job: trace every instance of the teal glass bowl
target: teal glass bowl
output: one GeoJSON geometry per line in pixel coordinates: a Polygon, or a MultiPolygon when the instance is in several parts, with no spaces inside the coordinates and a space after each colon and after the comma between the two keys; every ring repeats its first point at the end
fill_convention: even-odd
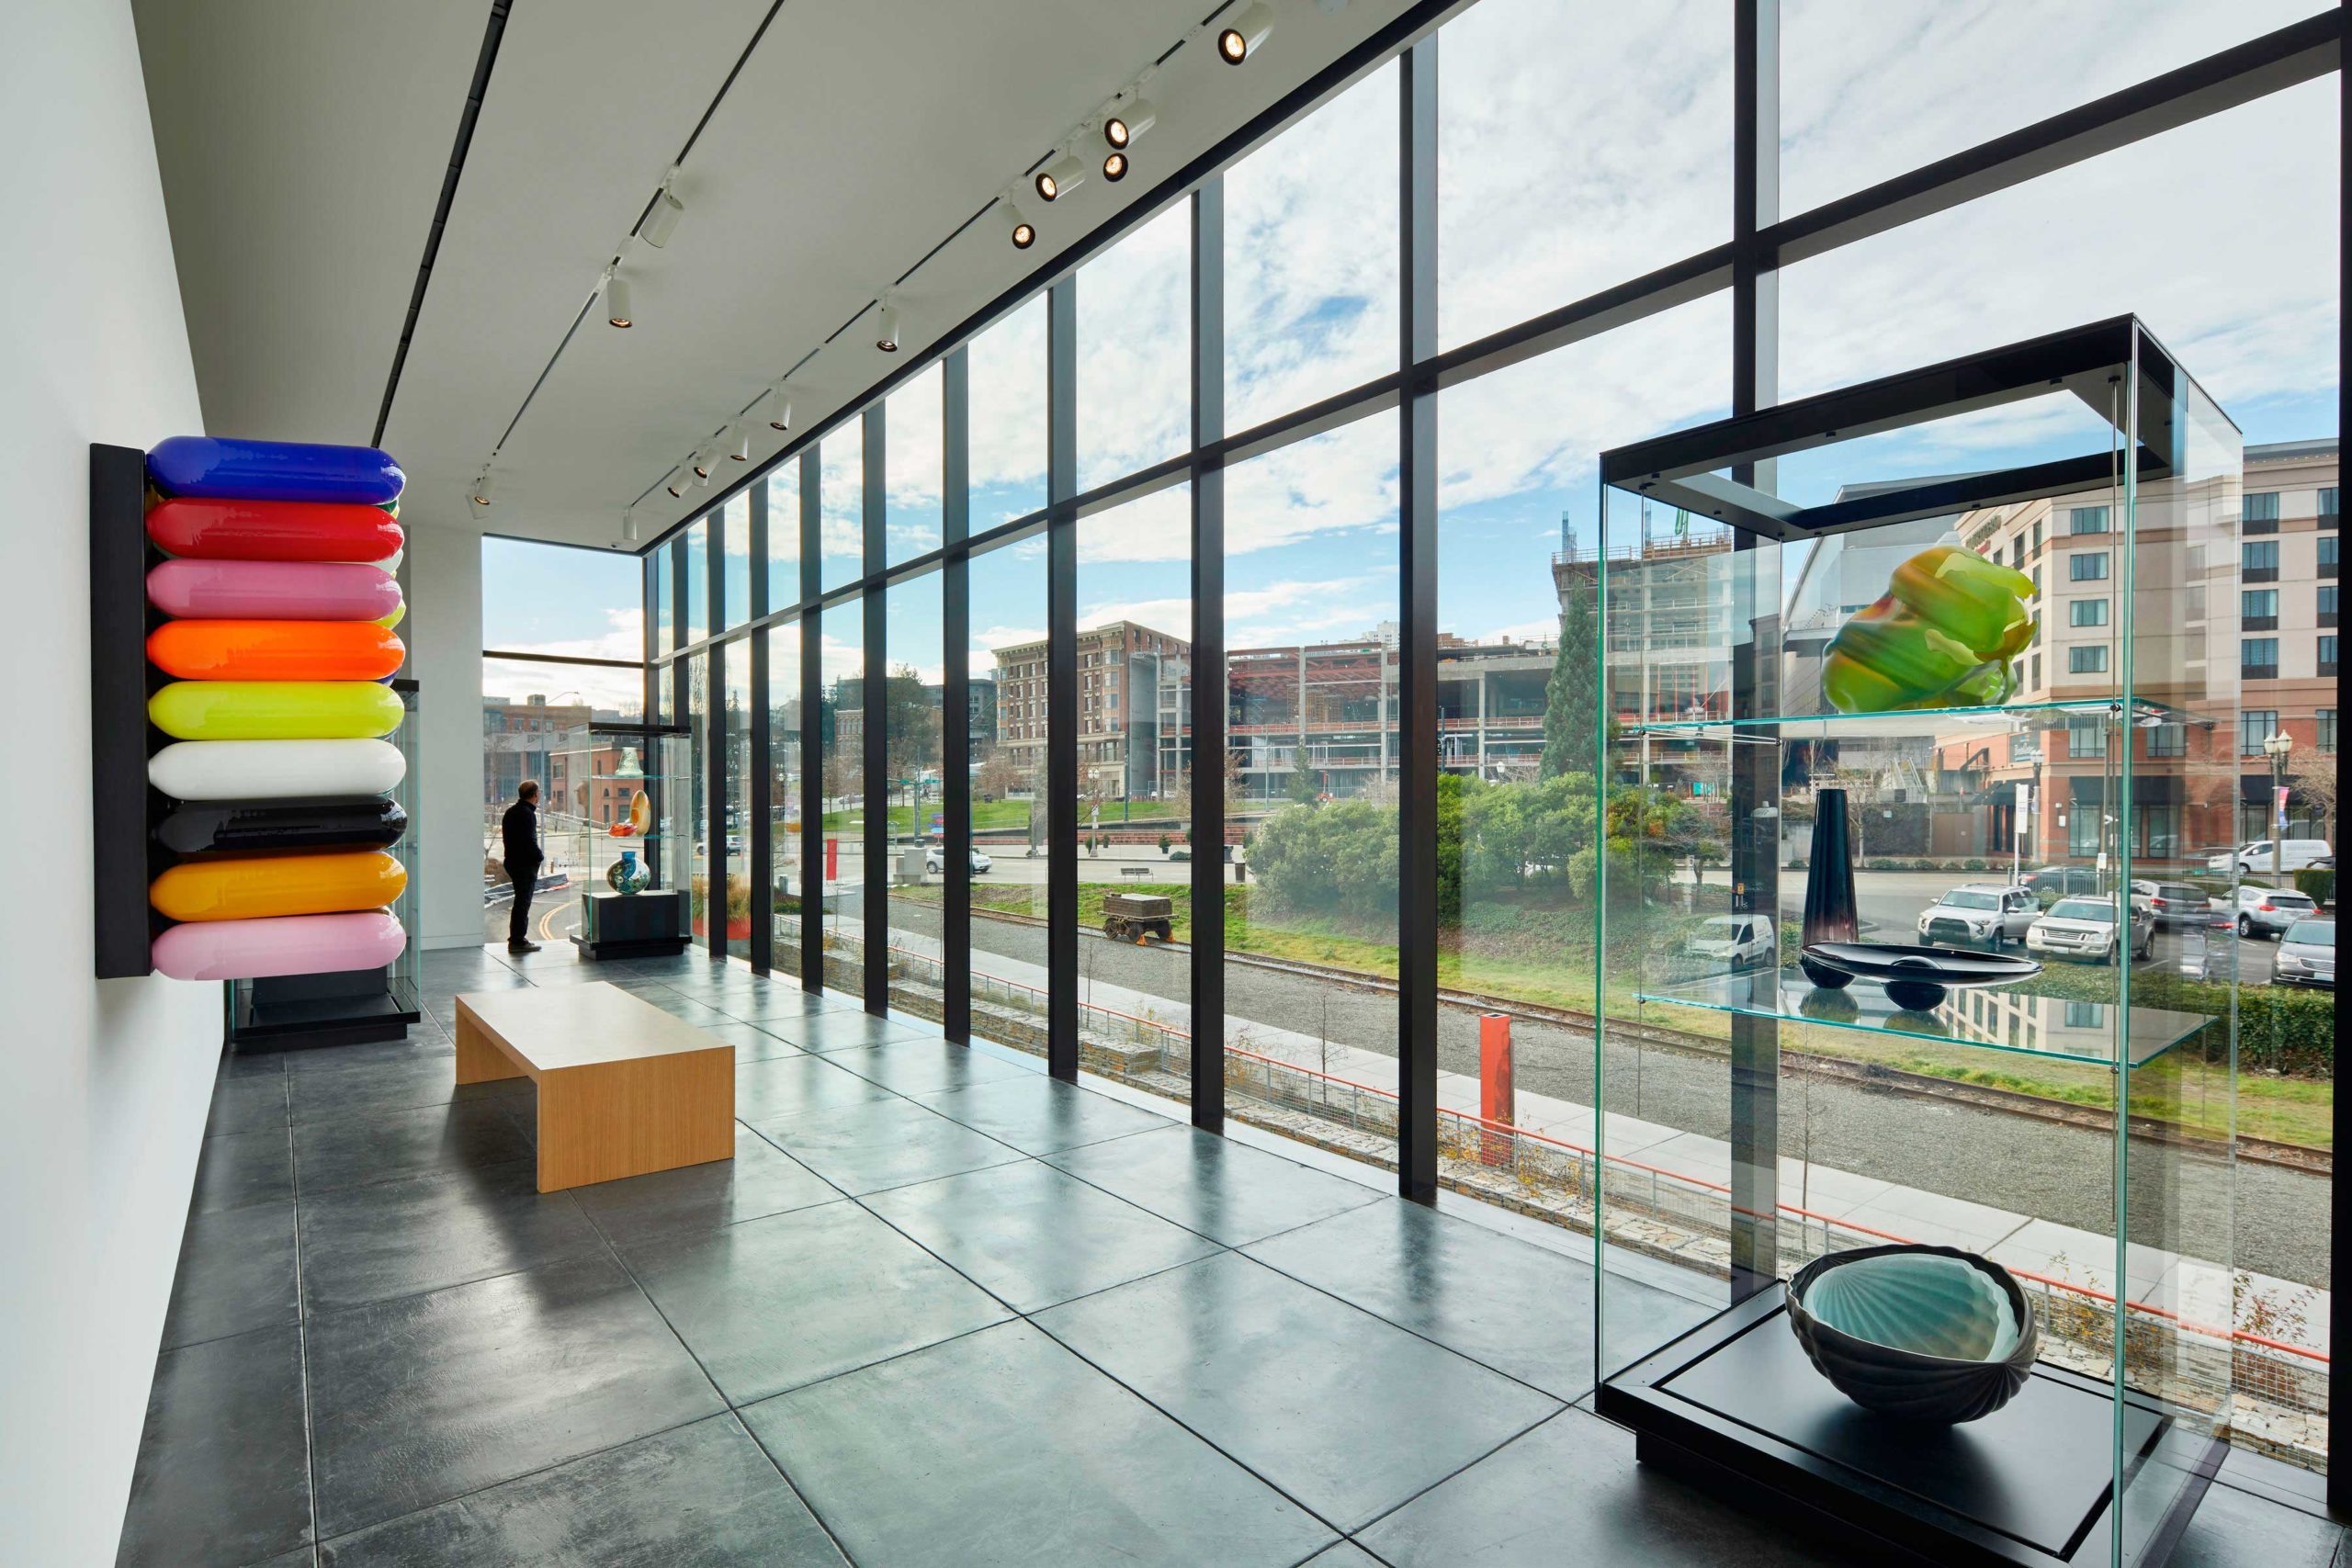
{"type": "Polygon", "coordinates": [[[1879,1414],[1913,1422],[1947,1425],[1976,1420],[2003,1407],[2026,1385],[2038,1347],[2038,1322],[2021,1289],[2006,1269],[1979,1256],[1948,1247],[1907,1244],[1860,1248],[1826,1255],[1799,1269],[1787,1287],[1787,1314],[1792,1331],[1817,1371],[1856,1404],[1879,1414]]]}

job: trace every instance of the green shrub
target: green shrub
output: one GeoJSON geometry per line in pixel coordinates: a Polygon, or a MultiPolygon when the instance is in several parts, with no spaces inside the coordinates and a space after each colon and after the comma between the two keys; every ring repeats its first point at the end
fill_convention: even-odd
{"type": "Polygon", "coordinates": [[[2294,873],[2294,884],[2297,889],[2304,893],[2317,904],[2324,907],[2332,904],[2335,874],[2332,868],[2306,868],[2294,873]]]}
{"type": "Polygon", "coordinates": [[[1964,862],[1964,870],[1971,873],[1980,873],[1984,872],[1988,869],[1987,863],[1980,858],[1970,858],[1964,862]]]}
{"type": "MultiPolygon", "coordinates": [[[[2241,1072],[2268,1071],[2332,1078],[2335,1009],[2333,993],[2267,985],[2248,985],[2238,988],[2238,1062],[2241,1072]]],[[[2219,1021],[2228,1016],[2229,986],[2173,974],[2141,971],[2132,976],[2131,1006],[2202,1015],[2219,1021]]],[[[2064,999],[2113,1003],[2118,991],[2115,970],[2102,965],[2052,962],[2040,974],[2013,987],[2016,991],[2064,999]]]]}

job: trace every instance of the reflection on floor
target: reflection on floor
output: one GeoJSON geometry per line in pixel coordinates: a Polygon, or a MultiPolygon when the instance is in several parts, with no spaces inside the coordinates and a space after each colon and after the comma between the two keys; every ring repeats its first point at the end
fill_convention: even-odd
{"type": "MultiPolygon", "coordinates": [[[[1591,1381],[1589,1264],[1480,1215],[1396,1201],[1385,1174],[1255,1134],[1212,1139],[1129,1100],[1055,1083],[1018,1053],[949,1045],[921,1021],[883,1020],[702,958],[586,966],[554,950],[518,961],[474,951],[427,957],[428,1021],[404,1043],[224,1063],[121,1545],[122,1564],[856,1563],[1826,1563],[1852,1562],[1634,1463],[1631,1438],[1577,1405],[1591,1381]],[[447,1021],[458,991],[614,979],[735,1045],[740,1067],[735,1160],[542,1197],[531,1180],[532,1093],[526,1082],[455,1089],[447,1021]]],[[[2251,1464],[2211,1494],[2177,1562],[2322,1568],[2343,1544],[2294,1473],[2251,1464]]],[[[1646,1304],[1663,1322],[1691,1308],[1662,1292],[1646,1304]]]]}

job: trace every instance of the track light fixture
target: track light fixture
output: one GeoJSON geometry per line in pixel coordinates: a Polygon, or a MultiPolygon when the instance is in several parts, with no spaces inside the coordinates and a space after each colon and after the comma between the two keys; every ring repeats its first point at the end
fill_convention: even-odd
{"type": "Polygon", "coordinates": [[[628,329],[634,325],[628,286],[626,278],[616,270],[605,273],[602,291],[607,312],[608,325],[617,329],[628,329]]]}
{"type": "Polygon", "coordinates": [[[780,384],[769,390],[765,400],[764,416],[769,428],[783,433],[790,428],[792,411],[791,400],[780,384]]]}
{"type": "Polygon", "coordinates": [[[692,477],[684,466],[673,470],[664,482],[664,489],[673,498],[682,499],[693,481],[692,477]]]}
{"type": "Polygon", "coordinates": [[[1259,50],[1273,28],[1275,17],[1272,7],[1262,0],[1252,0],[1230,17],[1218,30],[1216,40],[1216,51],[1218,58],[1227,64],[1240,65],[1259,50]]]}
{"type": "Polygon", "coordinates": [[[632,543],[639,539],[639,527],[632,510],[624,509],[621,521],[621,533],[623,541],[632,543]]]}
{"type": "Polygon", "coordinates": [[[1125,151],[1156,124],[1157,107],[1135,88],[1121,93],[1102,118],[1102,133],[1106,146],[1114,151],[1125,151]]]}
{"type": "Polygon", "coordinates": [[[492,480],[490,468],[486,466],[478,477],[477,481],[471,491],[470,499],[477,507],[487,508],[492,502],[492,480]]]}
{"type": "Polygon", "coordinates": [[[1102,174],[1107,182],[1117,183],[1125,178],[1129,170],[1129,161],[1126,152],[1114,151],[1106,155],[1102,166],[1102,174]]]}
{"type": "Polygon", "coordinates": [[[690,462],[697,481],[707,484],[718,460],[717,447],[709,447],[697,452],[690,462]]]}
{"type": "Polygon", "coordinates": [[[896,305],[887,299],[877,302],[877,323],[876,345],[878,350],[887,353],[897,353],[899,348],[899,312],[896,305]]]}
{"type": "Polygon", "coordinates": [[[750,434],[746,432],[741,432],[738,436],[735,446],[729,455],[732,460],[747,463],[750,459],[750,434]]]}
{"type": "Polygon", "coordinates": [[[1000,211],[1009,241],[1016,250],[1026,250],[1034,245],[1037,237],[1037,231],[1020,211],[1013,201],[1012,193],[1008,191],[1000,196],[1000,211]]]}
{"type": "Polygon", "coordinates": [[[684,209],[683,202],[673,194],[673,186],[679,171],[674,164],[665,175],[660,192],[639,230],[638,236],[653,248],[663,248],[674,232],[684,209]]]}
{"type": "Polygon", "coordinates": [[[1082,183],[1086,174],[1086,164],[1073,153],[1065,152],[1049,163],[1034,176],[1033,186],[1040,199],[1050,204],[1082,183]]]}

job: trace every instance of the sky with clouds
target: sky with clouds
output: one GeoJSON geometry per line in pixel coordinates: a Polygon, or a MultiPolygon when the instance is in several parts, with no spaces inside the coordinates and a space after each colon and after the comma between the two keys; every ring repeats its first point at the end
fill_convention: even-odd
{"type": "MultiPolygon", "coordinates": [[[[2256,443],[2331,434],[2335,422],[2337,118],[2333,80],[2311,83],[1790,268],[1780,279],[1780,394],[1791,397],[2128,311],[2138,312],[2256,443]]],[[[1731,6],[1724,0],[1601,6],[1586,0],[1484,0],[1446,26],[1441,39],[1439,262],[1441,342],[1460,344],[1726,240],[1730,233],[1731,6]]],[[[1846,0],[1783,0],[1781,211],[1792,214],[2296,19],[2310,0],[1942,0],[1931,6],[1846,0]]],[[[1548,637],[1557,609],[1549,570],[1566,516],[1586,548],[1596,537],[1595,458],[1601,450],[1729,412],[1729,297],[1718,294],[1445,390],[1439,409],[1442,625],[1466,638],[1548,637]]],[[[1396,343],[1396,66],[1387,64],[1227,172],[1227,424],[1241,430],[1392,368],[1396,343]]],[[[1236,467],[1227,476],[1228,646],[1356,638],[1397,615],[1396,414],[1382,412],[1236,467]]],[[[1078,272],[1078,470],[1082,489],[1181,452],[1188,431],[1188,213],[1179,203],[1078,272]]],[[[976,531],[1043,504],[1046,313],[1040,299],[995,324],[970,344],[972,525],[976,531]]],[[[1080,522],[1080,624],[1129,616],[1182,636],[1189,613],[1189,492],[1177,486],[1080,522]]],[[[526,617],[533,646],[630,649],[639,635],[633,569],[603,584],[577,562],[502,571],[485,556],[486,632],[526,617]]],[[[2104,440],[2075,407],[2048,400],[1871,446],[1874,475],[1948,469],[2104,440]]],[[[886,518],[893,560],[935,546],[940,525],[940,372],[926,370],[889,398],[886,518]]],[[[973,672],[987,672],[990,649],[1039,637],[1045,617],[1043,543],[1032,539],[973,564],[973,672]]],[[[863,439],[854,423],[822,446],[825,581],[854,574],[863,506],[863,439]]],[[[936,579],[893,590],[891,637],[930,679],[940,668],[936,579]]],[[[1796,470],[1787,486],[1826,486],[1856,475],[1796,470]]]]}

